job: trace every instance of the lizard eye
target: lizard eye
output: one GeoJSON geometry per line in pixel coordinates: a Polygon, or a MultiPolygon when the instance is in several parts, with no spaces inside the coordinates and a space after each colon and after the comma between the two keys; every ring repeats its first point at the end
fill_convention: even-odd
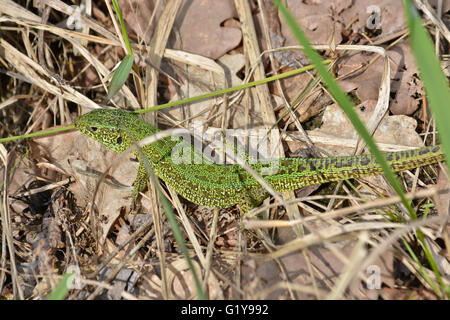
{"type": "Polygon", "coordinates": [[[122,144],[122,137],[119,136],[116,141],[118,145],[119,144],[122,144]]]}
{"type": "Polygon", "coordinates": [[[93,132],[97,131],[97,127],[90,127],[89,130],[93,132]]]}

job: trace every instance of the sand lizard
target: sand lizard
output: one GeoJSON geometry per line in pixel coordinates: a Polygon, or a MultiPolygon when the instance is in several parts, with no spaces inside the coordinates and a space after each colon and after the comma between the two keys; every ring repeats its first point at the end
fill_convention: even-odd
{"type": "MultiPolygon", "coordinates": [[[[206,161],[199,164],[177,164],[172,161],[171,153],[178,141],[167,137],[141,148],[149,162],[152,169],[156,175],[183,197],[197,204],[212,207],[225,208],[238,204],[240,210],[244,213],[261,204],[264,199],[268,197],[268,193],[241,165],[223,165],[211,163],[206,161]]],[[[294,158],[285,158],[277,159],[278,170],[276,174],[262,177],[277,191],[282,191],[298,189],[309,185],[379,174],[382,174],[382,170],[372,155],[361,155],[357,156],[344,156],[312,159],[294,158]]],[[[97,109],[79,117],[75,121],[75,127],[83,133],[101,143],[109,149],[119,153],[126,150],[136,142],[159,131],[159,130],[142,120],[132,113],[117,109],[97,109]]],[[[445,160],[440,145],[409,150],[386,153],[385,157],[392,169],[397,172],[415,168],[445,160]]],[[[137,198],[139,192],[145,189],[149,176],[138,151],[134,151],[140,163],[137,176],[134,184],[133,201],[137,198]]],[[[270,163],[264,162],[249,165],[259,173],[265,168],[271,167],[270,163]]],[[[191,152],[197,152],[192,148],[191,152]]]]}

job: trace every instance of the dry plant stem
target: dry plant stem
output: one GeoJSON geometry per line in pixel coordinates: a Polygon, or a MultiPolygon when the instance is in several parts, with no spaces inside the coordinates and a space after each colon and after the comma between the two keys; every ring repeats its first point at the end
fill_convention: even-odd
{"type": "MultiPolygon", "coordinates": [[[[38,51],[39,61],[42,66],[50,73],[49,67],[46,62],[46,60],[44,54],[44,38],[45,40],[44,34],[44,30],[39,30],[38,37],[38,51]]],[[[48,19],[51,8],[47,6],[44,5],[42,12],[42,18],[41,23],[45,25],[46,24],[47,24],[48,19]]]]}
{"type": "Polygon", "coordinates": [[[214,212],[213,217],[209,239],[208,245],[206,253],[206,259],[205,276],[203,280],[202,286],[203,292],[207,292],[208,279],[212,265],[211,260],[213,252],[215,240],[217,235],[217,225],[219,213],[219,209],[218,208],[214,208],[214,212]]]}
{"type": "MultiPolygon", "coordinates": [[[[435,30],[436,34],[435,39],[435,52],[436,56],[440,57],[440,49],[439,51],[440,45],[440,30],[436,25],[435,30]]],[[[437,8],[437,12],[436,14],[438,19],[441,21],[442,13],[442,4],[443,6],[442,0],[438,0],[437,8]]]]}
{"type": "MultiPolygon", "coordinates": [[[[284,102],[284,106],[289,113],[291,119],[310,150],[313,150],[315,157],[320,155],[316,152],[313,144],[306,133],[297,117],[294,112],[291,105],[288,102],[285,96],[283,88],[282,88],[280,80],[276,80],[275,82],[277,86],[279,92],[281,92],[281,96],[284,102]]],[[[263,27],[266,40],[267,48],[268,49],[264,52],[268,52],[273,72],[275,75],[278,74],[275,66],[275,62],[273,56],[271,39],[269,31],[267,24],[262,2],[258,0],[258,5],[260,9],[263,23],[263,27]]]]}
{"type": "Polygon", "coordinates": [[[300,239],[293,240],[282,248],[274,252],[267,255],[267,259],[277,258],[308,247],[313,245],[322,244],[329,241],[334,238],[351,233],[369,230],[382,230],[388,228],[405,228],[404,224],[384,222],[362,222],[348,225],[343,225],[336,227],[334,226],[323,229],[307,235],[300,239]]]}
{"type": "MultiPolygon", "coordinates": [[[[38,22],[26,21],[17,19],[13,17],[3,17],[3,21],[14,23],[21,25],[27,28],[35,28],[35,29],[47,31],[63,38],[69,41],[75,39],[82,41],[85,40],[97,44],[116,47],[121,45],[120,41],[115,38],[115,36],[110,33],[107,34],[101,33],[109,37],[101,37],[93,35],[87,35],[74,31],[60,28],[50,25],[44,25],[40,23],[40,16],[38,22]]],[[[200,67],[218,74],[224,76],[223,69],[211,59],[198,55],[179,50],[165,48],[163,55],[163,57],[169,59],[185,64],[200,67]]],[[[132,44],[132,48],[136,51],[141,51],[148,50],[148,46],[137,44],[132,44]]],[[[140,105],[133,105],[133,107],[137,107],[140,105]]],[[[90,64],[90,59],[87,60],[90,64]]],[[[105,49],[101,51],[104,52],[105,49]]]]}
{"type": "Polygon", "coordinates": [[[127,53],[127,47],[125,43],[121,29],[121,27],[118,23],[116,18],[116,14],[115,14],[111,5],[111,0],[106,0],[105,3],[107,7],[108,12],[110,16],[110,18],[113,24],[115,32],[115,34],[119,39],[121,45],[125,53],[127,53]]]}
{"type": "MultiPolygon", "coordinates": [[[[93,278],[97,276],[102,270],[120,251],[121,250],[132,241],[133,241],[152,224],[153,224],[153,219],[143,225],[131,235],[130,235],[128,239],[118,245],[110,255],[100,263],[97,267],[95,271],[87,275],[87,278],[93,278]]],[[[153,234],[154,230],[152,227],[148,232],[149,234],[153,234]]]]}
{"type": "MultiPolygon", "coordinates": [[[[310,140],[307,137],[306,133],[303,128],[300,122],[294,113],[289,104],[285,96],[284,91],[281,85],[280,80],[276,80],[275,83],[279,91],[284,102],[285,107],[289,113],[292,120],[300,133],[305,135],[306,142],[310,144],[310,140]]],[[[269,32],[265,15],[262,2],[258,0],[258,4],[261,14],[263,25],[264,33],[266,40],[267,49],[270,51],[272,48],[271,38],[269,32]]],[[[272,69],[274,75],[278,74],[275,65],[275,63],[272,52],[269,52],[268,56],[271,63],[272,69]]]]}
{"type": "MultiPolygon", "coordinates": [[[[87,17],[91,17],[92,15],[92,0],[85,0],[85,13],[87,17]]],[[[89,26],[85,25],[84,24],[82,31],[83,34],[89,34],[89,26]]],[[[87,41],[85,40],[83,41],[81,41],[80,44],[85,47],[87,46],[87,41]]]]}
{"type": "MultiPolygon", "coordinates": [[[[150,44],[147,48],[148,52],[148,58],[153,65],[159,68],[163,57],[168,38],[172,29],[174,21],[177,15],[177,13],[181,4],[181,0],[169,0],[167,3],[160,17],[150,44]]],[[[145,105],[150,106],[157,105],[157,95],[158,73],[156,69],[149,67],[146,68],[147,79],[149,79],[149,83],[147,83],[145,105]]]]}
{"type": "MultiPolygon", "coordinates": [[[[106,284],[106,283],[98,281],[83,279],[81,279],[80,282],[85,285],[90,285],[96,287],[99,291],[99,292],[103,290],[114,290],[114,286],[106,284]]],[[[129,300],[137,300],[139,299],[125,291],[123,291],[120,293],[122,298],[129,300]]]]}
{"type": "MultiPolygon", "coordinates": [[[[267,207],[274,207],[278,204],[272,204],[264,208],[259,208],[248,214],[243,222],[245,228],[250,229],[258,228],[289,227],[293,224],[302,223],[318,220],[319,219],[329,223],[329,220],[355,213],[362,214],[372,209],[382,208],[397,203],[401,201],[399,195],[385,199],[379,199],[356,206],[334,210],[314,217],[302,217],[301,219],[289,221],[280,220],[276,221],[252,220],[247,219],[251,219],[262,211],[267,209],[267,207]]],[[[433,187],[426,190],[406,193],[406,197],[409,201],[417,198],[421,198],[437,196],[441,194],[446,194],[450,192],[450,188],[438,189],[433,187]]],[[[311,197],[307,197],[288,201],[291,203],[301,202],[309,199],[311,197]]]]}
{"type": "Polygon", "coordinates": [[[450,32],[446,26],[440,18],[436,16],[436,15],[433,9],[428,2],[429,1],[416,0],[414,1],[417,7],[425,13],[425,14],[440,31],[445,38],[450,44],[450,32]]]}
{"type": "MultiPolygon", "coordinates": [[[[7,151],[1,143],[0,146],[0,157],[3,163],[4,169],[4,180],[2,196],[2,202],[0,208],[2,231],[2,269],[4,269],[6,258],[5,240],[8,248],[10,263],[12,286],[13,284],[13,292],[14,300],[18,298],[22,300],[24,299],[23,291],[20,285],[19,276],[16,265],[16,257],[12,233],[12,228],[11,219],[9,211],[8,194],[8,155],[7,151]]],[[[3,282],[4,272],[2,272],[0,280],[3,282]]]]}
{"type": "Polygon", "coordinates": [[[363,261],[367,253],[367,249],[365,247],[369,238],[367,232],[362,232],[359,237],[357,242],[352,252],[349,263],[346,265],[344,270],[341,274],[335,286],[327,297],[328,300],[335,300],[343,298],[344,293],[348,286],[352,280],[357,279],[357,271],[358,267],[363,261]]]}
{"type": "Polygon", "coordinates": [[[46,191],[55,189],[66,185],[73,182],[73,180],[70,176],[69,178],[64,180],[49,184],[42,187],[28,190],[17,194],[16,197],[26,197],[46,191]]]}
{"type": "Polygon", "coordinates": [[[177,193],[173,190],[169,189],[170,194],[174,202],[180,217],[181,222],[188,236],[189,240],[193,247],[194,251],[197,256],[202,267],[206,269],[207,265],[207,261],[203,253],[199,242],[192,227],[191,222],[182,206],[177,193]]]}
{"type": "MultiPolygon", "coordinates": [[[[257,36],[253,22],[253,18],[248,1],[244,0],[235,0],[235,6],[238,12],[242,26],[242,31],[244,44],[244,48],[249,59],[251,66],[255,65],[254,74],[254,79],[259,80],[265,78],[265,74],[263,66],[260,59],[261,54],[258,45],[257,36]]],[[[271,103],[271,97],[266,83],[255,88],[256,93],[258,98],[264,123],[272,124],[277,122],[271,103]]],[[[270,131],[270,140],[272,144],[272,150],[276,150],[274,156],[280,158],[284,157],[284,152],[280,137],[280,132],[276,129],[270,131]]],[[[300,217],[299,209],[295,206],[286,206],[286,210],[290,219],[292,219],[300,217]]],[[[283,192],[283,198],[290,199],[294,199],[295,195],[293,191],[283,192]]],[[[294,231],[300,238],[303,234],[301,228],[295,226],[294,231]]],[[[271,128],[266,125],[267,130],[271,128]]]]}
{"type": "Polygon", "coordinates": [[[311,294],[315,296],[317,292],[319,296],[326,296],[327,292],[324,291],[319,289],[319,290],[314,289],[309,286],[300,285],[292,283],[285,281],[280,281],[274,285],[263,290],[259,292],[258,293],[253,299],[267,299],[267,296],[273,292],[278,290],[287,289],[293,290],[311,294]]]}
{"type": "MultiPolygon", "coordinates": [[[[306,250],[302,250],[302,254],[306,262],[306,263],[308,270],[309,275],[312,283],[312,286],[315,292],[315,294],[314,294],[317,299],[321,299],[320,293],[318,288],[317,281],[316,277],[314,275],[314,271],[316,271],[320,276],[322,274],[318,272],[317,272],[317,268],[312,264],[309,255],[309,249],[304,249],[306,250]]],[[[323,278],[319,280],[326,282],[326,279],[323,278]]]]}
{"type": "MultiPolygon", "coordinates": [[[[274,259],[277,265],[281,272],[283,278],[287,281],[289,280],[286,269],[280,259],[276,258],[274,259]]],[[[291,299],[293,300],[297,300],[298,299],[294,292],[288,287],[287,289],[291,299]]],[[[265,241],[263,240],[262,242],[268,252],[273,252],[272,245],[270,245],[265,241]]],[[[262,230],[258,230],[258,232],[260,235],[264,232],[266,231],[262,230]]]]}
{"type": "Polygon", "coordinates": [[[58,87],[49,83],[40,76],[40,74],[47,75],[47,71],[41,66],[19,51],[3,39],[0,38],[1,55],[15,68],[23,75],[25,76],[26,80],[48,92],[57,96],[62,95],[63,98],[88,107],[94,108],[98,108],[98,105],[66,84],[60,84],[58,87]]]}
{"type": "MultiPolygon", "coordinates": [[[[427,225],[441,222],[445,220],[446,216],[438,216],[434,217],[420,220],[413,220],[410,224],[404,225],[404,227],[393,232],[387,239],[371,252],[367,258],[363,263],[359,265],[359,269],[356,272],[358,273],[367,268],[367,266],[373,263],[377,257],[387,250],[388,247],[393,245],[393,243],[409,232],[414,231],[427,225]]],[[[432,271],[428,274],[434,274],[432,271]]],[[[442,296],[445,297],[445,295],[442,296]]]]}
{"type": "MultiPolygon", "coordinates": [[[[357,144],[357,139],[342,138],[321,133],[313,131],[308,132],[309,137],[313,143],[318,144],[341,147],[344,148],[355,148],[357,144]]],[[[382,143],[376,143],[382,152],[391,152],[405,150],[410,150],[416,148],[414,147],[401,145],[382,143]]],[[[295,132],[282,132],[282,138],[286,141],[298,141],[303,142],[301,133],[295,132]]]]}
{"type": "MultiPolygon", "coordinates": [[[[45,75],[52,79],[50,74],[42,67],[16,49],[4,40],[0,38],[0,46],[6,47],[3,54],[10,64],[11,64],[26,77],[25,81],[30,81],[44,90],[57,96],[61,96],[61,90],[63,90],[63,98],[90,109],[100,108],[97,104],[80,93],[65,83],[59,83],[59,87],[51,84],[44,78],[38,75],[45,75]]],[[[92,41],[92,36],[88,38],[80,33],[71,32],[52,26],[36,25],[37,28],[45,30],[63,38],[72,44],[79,52],[94,68],[98,74],[99,78],[102,80],[110,74],[110,70],[107,68],[84,47],[82,47],[77,39],[88,39],[92,41]]],[[[129,88],[124,85],[121,90],[124,96],[135,109],[138,109],[140,105],[129,88]]],[[[33,25],[24,24],[21,20],[7,19],[12,22],[23,25],[27,27],[33,27],[33,25]]],[[[117,40],[112,43],[117,46],[117,40]]]]}
{"type": "MultiPolygon", "coordinates": [[[[162,230],[163,215],[160,209],[158,193],[157,192],[156,187],[153,186],[150,191],[151,193],[151,198],[152,206],[154,210],[154,218],[155,234],[157,246],[157,255],[159,260],[161,272],[161,276],[162,294],[164,299],[168,299],[168,284],[167,279],[165,251],[164,242],[164,236],[162,230]]],[[[157,181],[155,177],[149,181],[157,181]]]]}
{"type": "MultiPolygon", "coordinates": [[[[148,80],[145,92],[144,105],[157,105],[157,97],[158,73],[169,35],[172,29],[174,21],[182,0],[172,0],[167,2],[156,27],[148,50],[148,59],[155,68],[148,66],[146,68],[146,75],[148,80]]],[[[168,299],[168,289],[167,276],[165,264],[165,254],[163,236],[161,229],[162,217],[162,213],[158,204],[158,194],[154,185],[153,181],[158,181],[155,179],[150,179],[149,190],[153,204],[155,221],[155,230],[158,247],[158,256],[161,264],[162,292],[164,299],[168,299]]],[[[156,124],[156,114],[152,113],[143,117],[152,124],[156,124]]]]}
{"type": "MultiPolygon", "coordinates": [[[[235,251],[237,251],[238,256],[239,252],[243,252],[245,247],[245,240],[246,238],[243,233],[243,229],[239,227],[238,230],[238,246],[236,246],[235,251]]],[[[235,283],[237,288],[241,288],[241,276],[242,266],[241,259],[237,259],[236,264],[236,270],[234,278],[235,279],[235,283]]],[[[232,291],[231,295],[232,294],[231,298],[234,299],[242,299],[242,297],[241,293],[238,289],[236,292],[232,291]]]]}

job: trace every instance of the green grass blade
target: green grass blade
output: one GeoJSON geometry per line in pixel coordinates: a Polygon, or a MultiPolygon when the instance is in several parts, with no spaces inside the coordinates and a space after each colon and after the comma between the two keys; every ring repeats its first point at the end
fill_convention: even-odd
{"type": "Polygon", "coordinates": [[[126,81],[131,71],[134,62],[134,58],[133,55],[127,55],[120,63],[120,64],[114,73],[114,74],[108,89],[108,94],[106,99],[108,100],[118,92],[126,81]]]}
{"type": "Polygon", "coordinates": [[[74,271],[70,273],[65,273],[61,280],[58,283],[54,289],[49,295],[46,300],[63,300],[66,296],[68,292],[70,289],[68,283],[69,285],[69,279],[74,275],[74,271]]]}
{"type": "Polygon", "coordinates": [[[132,50],[127,31],[126,27],[119,4],[118,4],[117,0],[112,0],[113,6],[116,12],[119,22],[121,26],[123,38],[126,46],[127,47],[128,55],[132,55],[132,50]]]}

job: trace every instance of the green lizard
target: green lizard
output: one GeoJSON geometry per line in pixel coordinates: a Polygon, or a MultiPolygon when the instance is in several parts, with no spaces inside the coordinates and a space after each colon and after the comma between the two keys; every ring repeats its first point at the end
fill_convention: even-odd
{"type": "MultiPolygon", "coordinates": [[[[211,207],[225,208],[238,204],[242,214],[261,204],[264,199],[268,197],[268,193],[241,165],[219,165],[205,161],[199,164],[177,164],[172,161],[171,154],[172,150],[179,141],[166,137],[142,148],[143,153],[148,159],[150,165],[155,174],[178,193],[194,203],[211,207]]],[[[292,158],[277,159],[278,170],[276,174],[262,177],[277,191],[284,191],[297,189],[309,185],[379,174],[383,172],[372,155],[358,155],[312,159],[292,158]]],[[[97,109],[77,118],[74,126],[83,133],[101,143],[109,149],[121,153],[137,142],[159,131],[133,114],[122,110],[97,109]]],[[[386,158],[392,169],[397,172],[415,168],[439,162],[444,160],[444,154],[439,146],[433,146],[410,150],[386,153],[386,158]]],[[[140,163],[136,180],[134,184],[133,201],[135,201],[139,193],[146,187],[149,176],[141,158],[140,152],[134,151],[140,163]]],[[[270,168],[272,164],[265,162],[259,162],[250,165],[257,173],[261,173],[264,168],[270,168]]],[[[191,153],[197,152],[192,148],[191,153]]]]}

